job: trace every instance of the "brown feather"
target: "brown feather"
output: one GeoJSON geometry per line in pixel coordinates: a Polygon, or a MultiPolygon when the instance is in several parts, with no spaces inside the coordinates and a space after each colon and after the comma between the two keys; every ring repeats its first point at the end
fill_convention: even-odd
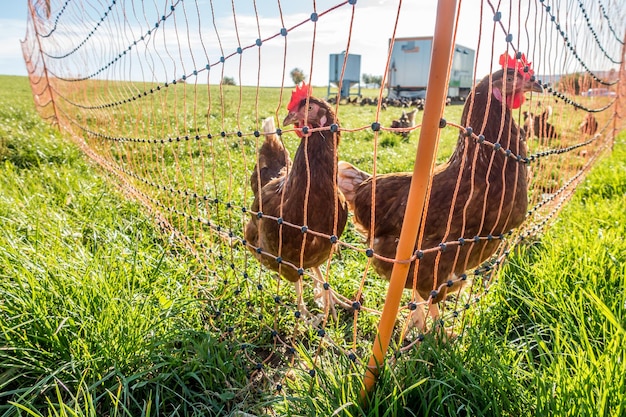
{"type": "Polygon", "coordinates": [[[263,122],[262,128],[265,138],[264,142],[258,152],[257,163],[251,174],[250,181],[253,192],[256,197],[260,190],[272,179],[285,175],[286,170],[290,168],[291,162],[289,154],[277,134],[273,117],[268,117],[263,122]]]}
{"type": "Polygon", "coordinates": [[[597,131],[598,127],[598,123],[595,117],[590,113],[588,113],[584,121],[580,124],[579,128],[580,132],[586,135],[594,135],[597,131]]]}

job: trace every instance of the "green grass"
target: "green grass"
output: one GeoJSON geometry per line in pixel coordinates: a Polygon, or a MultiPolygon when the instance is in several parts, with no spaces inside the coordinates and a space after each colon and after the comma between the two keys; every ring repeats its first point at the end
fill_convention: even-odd
{"type": "MultiPolygon", "coordinates": [[[[237,410],[259,415],[411,416],[415,415],[520,416],[618,416],[626,414],[626,280],[626,133],[619,135],[613,154],[595,168],[551,228],[540,239],[517,247],[492,290],[465,315],[465,331],[458,341],[443,345],[434,337],[393,359],[384,369],[366,410],[358,404],[363,367],[354,363],[335,346],[323,344],[310,328],[294,333],[293,304],[275,305],[272,299],[281,281],[260,279],[253,259],[240,266],[251,273],[246,281],[214,258],[216,266],[208,269],[160,229],[142,207],[119,192],[108,177],[83,157],[79,150],[35,114],[26,78],[0,76],[0,288],[0,416],[43,416],[236,415],[237,410]],[[298,348],[296,363],[282,345],[273,346],[273,331],[298,348]],[[234,297],[238,285],[246,296],[234,297]],[[237,286],[222,284],[225,279],[237,282],[237,286]],[[278,381],[283,385],[281,392],[274,390],[278,381]],[[325,354],[312,355],[321,346],[325,354]],[[268,287],[257,291],[257,283],[268,287]]],[[[415,132],[408,143],[390,135],[379,156],[384,170],[410,169],[409,160],[415,149],[415,132]]],[[[372,157],[358,152],[372,137],[363,131],[343,139],[340,156],[366,168],[372,157]]],[[[332,272],[345,279],[359,279],[362,260],[345,251],[332,272]]],[[[360,314],[357,356],[366,357],[376,318],[360,314]]],[[[352,317],[343,313],[338,324],[329,324],[325,330],[336,340],[351,340],[352,317]]],[[[380,305],[385,285],[373,278],[366,291],[368,305],[380,305]]],[[[371,119],[371,109],[355,107],[344,118],[349,125],[371,119]]],[[[451,152],[455,132],[440,145],[439,161],[451,152]]],[[[458,121],[461,107],[452,105],[446,118],[458,121]]],[[[353,291],[356,283],[348,282],[342,290],[353,291]]]]}
{"type": "Polygon", "coordinates": [[[231,345],[206,329],[201,316],[203,308],[192,282],[201,271],[194,261],[172,246],[138,204],[125,199],[82,156],[78,149],[63,139],[55,129],[42,122],[34,111],[24,78],[8,78],[18,89],[2,89],[3,110],[0,119],[0,190],[0,215],[3,225],[0,238],[0,415],[26,415],[26,409],[46,415],[62,413],[62,403],[73,411],[63,415],[148,415],[156,410],[165,415],[191,415],[194,409],[216,414],[244,403],[251,390],[248,386],[248,365],[237,355],[230,353],[231,345]]]}
{"type": "MultiPolygon", "coordinates": [[[[467,329],[460,341],[444,346],[431,336],[420,346],[398,358],[394,366],[386,367],[370,401],[371,408],[367,411],[355,406],[348,406],[341,415],[360,416],[428,415],[507,416],[533,415],[546,416],[622,416],[626,411],[626,244],[623,237],[626,233],[624,206],[626,202],[626,134],[621,133],[612,156],[597,166],[553,226],[541,239],[528,246],[520,246],[502,272],[498,285],[470,313],[467,329]]],[[[300,405],[294,415],[328,415],[359,396],[361,373],[339,360],[334,374],[355,373],[353,378],[337,380],[331,372],[325,372],[309,385],[302,383],[298,401],[290,402],[291,407],[300,405]]]]}

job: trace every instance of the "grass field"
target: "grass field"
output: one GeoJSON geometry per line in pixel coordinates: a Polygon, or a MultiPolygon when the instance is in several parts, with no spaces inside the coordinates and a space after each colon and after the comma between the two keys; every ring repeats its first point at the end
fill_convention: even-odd
{"type": "MultiPolygon", "coordinates": [[[[466,316],[466,330],[461,339],[445,346],[429,335],[422,344],[392,360],[384,369],[366,410],[357,403],[363,369],[342,355],[327,355],[314,366],[315,373],[294,367],[279,392],[270,373],[255,372],[250,347],[224,333],[214,312],[217,305],[229,304],[228,294],[221,298],[207,294],[212,286],[202,267],[191,255],[162,233],[142,207],[121,194],[108,176],[85,158],[78,149],[35,114],[27,78],[0,76],[0,279],[0,416],[156,416],[185,415],[234,416],[243,411],[254,415],[331,416],[465,415],[470,416],[620,416],[626,413],[626,210],[626,131],[617,137],[613,154],[597,165],[550,229],[538,239],[519,246],[502,270],[497,284],[466,316]]],[[[414,150],[414,144],[390,138],[382,157],[389,161],[414,150]]],[[[342,157],[356,162],[360,137],[342,143],[342,157]]],[[[247,320],[245,305],[230,311],[247,320]]],[[[458,120],[459,106],[450,109],[450,120],[458,120]]],[[[453,148],[444,141],[439,159],[453,148]]]]}

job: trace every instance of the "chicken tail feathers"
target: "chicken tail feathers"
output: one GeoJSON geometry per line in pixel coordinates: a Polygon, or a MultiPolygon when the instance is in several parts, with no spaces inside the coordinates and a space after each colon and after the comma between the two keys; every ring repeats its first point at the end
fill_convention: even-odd
{"type": "Polygon", "coordinates": [[[276,178],[284,174],[284,169],[290,165],[289,155],[282,143],[276,132],[274,117],[269,117],[263,120],[262,127],[262,133],[266,137],[258,152],[257,164],[251,174],[250,180],[252,189],[255,195],[258,193],[259,189],[264,187],[271,179],[276,178]]]}
{"type": "Polygon", "coordinates": [[[553,110],[552,106],[548,105],[546,108],[546,109],[542,114],[542,118],[545,122],[546,121],[551,118],[553,111],[553,110]]]}
{"type": "Polygon", "coordinates": [[[274,117],[270,116],[263,120],[262,127],[263,133],[266,137],[266,141],[268,139],[276,139],[276,128],[274,120],[274,117]]]}
{"type": "Polygon", "coordinates": [[[337,178],[338,188],[341,190],[350,206],[353,207],[353,204],[356,193],[361,183],[371,177],[371,175],[365,172],[360,170],[348,162],[343,161],[339,161],[338,166],[338,174],[337,178]]]}

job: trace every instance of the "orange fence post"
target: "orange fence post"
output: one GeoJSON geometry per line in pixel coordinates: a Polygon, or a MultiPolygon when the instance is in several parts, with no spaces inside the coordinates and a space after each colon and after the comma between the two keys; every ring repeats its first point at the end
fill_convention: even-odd
{"type": "MultiPolygon", "coordinates": [[[[457,2],[456,0],[439,0],[438,5],[428,84],[428,92],[425,104],[423,120],[407,204],[396,255],[396,260],[406,260],[412,256],[423,211],[433,167],[439,134],[439,126],[445,104],[447,93],[457,2]]],[[[364,377],[364,389],[361,393],[361,400],[365,401],[368,394],[376,383],[384,357],[389,345],[407,275],[410,265],[406,263],[394,263],[386,298],[368,365],[364,377]]]]}

